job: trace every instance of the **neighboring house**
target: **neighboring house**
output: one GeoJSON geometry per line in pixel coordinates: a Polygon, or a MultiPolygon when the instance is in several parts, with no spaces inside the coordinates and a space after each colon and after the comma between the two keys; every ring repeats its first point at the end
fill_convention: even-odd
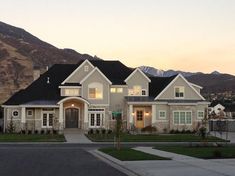
{"type": "Polygon", "coordinates": [[[114,128],[115,122],[114,112],[122,113],[123,120],[126,129],[138,128],[139,129],[149,126],[156,126],[159,132],[174,129],[187,129],[191,130],[196,129],[205,115],[205,110],[208,106],[208,102],[201,96],[200,91],[203,87],[188,82],[181,74],[170,77],[147,77],[139,68],[131,69],[118,61],[112,61],[94,60],[90,61],[86,60],[74,65],[54,65],[24,90],[15,93],[9,100],[4,103],[4,130],[6,130],[11,119],[15,126],[17,131],[28,129],[29,130],[56,129],[62,132],[67,128],[77,128],[86,131],[92,128],[99,128],[110,129],[114,128]]]}
{"type": "Polygon", "coordinates": [[[220,112],[225,110],[225,108],[222,104],[218,103],[219,104],[212,103],[209,108],[209,113],[212,114],[218,115],[220,112]]]}

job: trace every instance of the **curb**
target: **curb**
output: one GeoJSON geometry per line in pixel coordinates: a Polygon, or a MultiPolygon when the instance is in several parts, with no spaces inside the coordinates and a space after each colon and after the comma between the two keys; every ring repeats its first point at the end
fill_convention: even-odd
{"type": "Polygon", "coordinates": [[[141,176],[141,175],[126,167],[125,167],[123,162],[106,154],[101,152],[97,150],[93,150],[91,151],[87,151],[90,153],[94,156],[101,160],[107,164],[118,170],[123,173],[129,176],[141,176]]]}

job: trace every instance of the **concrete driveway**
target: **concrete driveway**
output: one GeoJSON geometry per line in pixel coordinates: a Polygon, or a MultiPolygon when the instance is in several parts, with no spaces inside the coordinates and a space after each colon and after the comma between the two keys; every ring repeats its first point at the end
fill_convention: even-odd
{"type": "Polygon", "coordinates": [[[67,142],[68,143],[86,144],[90,144],[93,142],[91,141],[84,135],[84,131],[83,131],[76,129],[67,129],[65,130],[64,131],[64,135],[67,142]]]}

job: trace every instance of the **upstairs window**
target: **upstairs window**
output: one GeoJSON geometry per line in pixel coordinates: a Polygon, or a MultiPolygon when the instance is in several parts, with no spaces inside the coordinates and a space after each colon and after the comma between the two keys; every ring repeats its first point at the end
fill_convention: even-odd
{"type": "Polygon", "coordinates": [[[184,98],[185,90],[184,92],[184,87],[182,86],[177,86],[179,87],[175,87],[175,98],[184,98]]]}
{"type": "Polygon", "coordinates": [[[65,96],[79,96],[79,89],[75,89],[69,88],[71,89],[65,89],[65,96]]]}
{"type": "Polygon", "coordinates": [[[91,99],[103,99],[103,85],[100,83],[94,82],[96,83],[92,83],[88,85],[88,98],[91,99]]]}
{"type": "Polygon", "coordinates": [[[110,88],[110,92],[113,93],[123,93],[123,88],[110,88]]]}
{"type": "Polygon", "coordinates": [[[142,94],[142,90],[141,86],[133,86],[133,89],[128,89],[128,95],[131,96],[141,96],[142,94]]]}

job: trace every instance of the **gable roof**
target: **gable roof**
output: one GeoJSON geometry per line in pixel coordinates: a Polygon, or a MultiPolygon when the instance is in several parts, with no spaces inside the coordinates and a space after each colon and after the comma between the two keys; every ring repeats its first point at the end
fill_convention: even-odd
{"type": "Polygon", "coordinates": [[[140,72],[148,81],[148,82],[152,82],[151,81],[148,76],[144,73],[138,68],[137,68],[123,81],[127,82],[136,72],[140,72]]]}
{"type": "Polygon", "coordinates": [[[124,81],[132,72],[134,70],[126,66],[119,61],[115,60],[113,61],[95,60],[90,60],[91,64],[96,67],[111,81],[113,85],[124,85],[126,84],[124,81]]]}
{"type": "Polygon", "coordinates": [[[183,74],[179,74],[163,89],[165,90],[161,90],[163,91],[159,94],[157,96],[155,99],[156,100],[171,86],[178,78],[182,78],[191,89],[203,100],[205,100],[205,98],[197,91],[195,89],[182,75],[183,74]]]}
{"type": "Polygon", "coordinates": [[[149,85],[149,96],[154,97],[154,98],[162,92],[167,86],[177,75],[173,75],[175,76],[167,77],[148,77],[151,79],[151,83],[149,85]]]}
{"type": "Polygon", "coordinates": [[[77,64],[56,64],[51,67],[48,71],[43,74],[35,81],[29,86],[27,88],[16,93],[6,101],[3,105],[14,105],[25,104],[30,102],[46,100],[49,101],[53,101],[61,99],[60,94],[59,86],[63,80],[67,77],[77,68],[77,64]],[[49,77],[49,83],[48,85],[47,81],[49,77]]]}

